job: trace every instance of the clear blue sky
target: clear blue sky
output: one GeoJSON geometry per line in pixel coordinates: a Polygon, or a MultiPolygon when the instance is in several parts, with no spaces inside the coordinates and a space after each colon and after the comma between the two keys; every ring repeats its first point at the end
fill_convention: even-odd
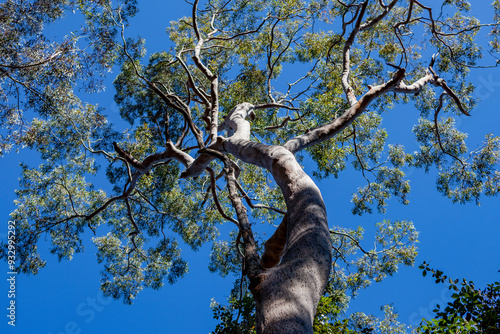
{"type": "MultiPolygon", "coordinates": [[[[7,264],[0,263],[3,278],[0,285],[1,333],[69,333],[209,333],[215,325],[209,305],[212,298],[224,303],[232,285],[232,279],[223,279],[208,272],[209,246],[195,253],[186,248],[183,253],[190,265],[190,273],[173,286],[167,285],[159,291],[145,290],[139,294],[133,305],[127,306],[121,302],[103,298],[99,291],[99,267],[95,261],[95,247],[89,241],[86,253],[76,255],[73,261],[58,263],[55,257],[49,255],[47,267],[36,276],[17,276],[17,325],[14,329],[7,325],[7,264]]],[[[452,277],[467,277],[481,286],[500,278],[500,198],[483,198],[482,205],[454,205],[435,191],[435,174],[416,171],[411,174],[410,206],[403,206],[393,201],[384,215],[376,214],[359,217],[351,214],[351,195],[363,182],[360,175],[344,172],[339,179],[331,179],[321,182],[320,186],[327,205],[330,224],[351,227],[360,225],[368,229],[364,244],[368,247],[372,244],[370,233],[375,223],[385,219],[412,219],[420,233],[418,264],[425,260],[452,277]]],[[[360,296],[352,303],[350,311],[380,314],[379,306],[393,302],[403,322],[414,325],[438,302],[448,302],[449,295],[442,285],[435,284],[431,278],[423,278],[418,268],[402,268],[398,274],[361,292],[360,296]]],[[[500,134],[500,68],[471,73],[483,100],[471,117],[463,117],[458,120],[459,130],[470,133],[470,148],[474,148],[488,132],[500,134]]],[[[169,45],[164,32],[169,21],[191,13],[186,2],[169,0],[161,2],[140,2],[140,13],[132,22],[132,28],[127,32],[130,36],[139,33],[146,38],[146,46],[149,54],[169,45]]],[[[0,191],[2,198],[0,205],[0,238],[5,238],[9,213],[13,210],[14,190],[18,186],[19,161],[36,162],[31,152],[23,150],[18,154],[12,153],[1,159],[0,191]]],[[[390,135],[389,142],[404,144],[409,150],[416,149],[410,130],[417,118],[417,112],[408,107],[392,110],[383,121],[390,135]]],[[[88,97],[93,102],[97,102],[115,118],[117,110],[112,98],[114,91],[111,85],[103,95],[88,97]]],[[[476,14],[485,15],[487,0],[476,14]]]]}

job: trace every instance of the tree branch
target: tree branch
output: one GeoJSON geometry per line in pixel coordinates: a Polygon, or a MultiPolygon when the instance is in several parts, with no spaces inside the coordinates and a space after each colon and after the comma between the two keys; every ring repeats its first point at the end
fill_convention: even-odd
{"type": "Polygon", "coordinates": [[[361,23],[367,7],[369,1],[366,1],[362,4],[361,8],[357,14],[358,16],[354,27],[351,33],[345,43],[343,51],[343,68],[341,81],[344,92],[349,103],[352,107],[357,101],[357,100],[353,90],[349,83],[350,61],[350,50],[353,43],[357,34],[360,30],[361,23]]]}
{"type": "MultiPolygon", "coordinates": [[[[226,117],[219,127],[219,131],[227,130],[229,137],[234,140],[242,139],[249,140],[250,136],[250,124],[244,119],[249,116],[255,117],[253,105],[245,102],[236,106],[226,117]]],[[[181,174],[181,178],[194,177],[198,177],[206,168],[214,158],[213,156],[202,152],[191,165],[181,174]]],[[[216,141],[206,148],[212,149],[219,152],[224,151],[223,147],[225,139],[219,136],[216,141]]]]}
{"type": "Polygon", "coordinates": [[[388,5],[384,5],[380,0],[380,5],[384,8],[383,12],[373,19],[367,22],[362,24],[359,28],[359,31],[363,31],[372,27],[379,23],[392,9],[396,4],[399,0],[394,0],[388,5]]]}
{"type": "Polygon", "coordinates": [[[459,158],[455,155],[445,150],[444,146],[443,146],[439,130],[438,123],[438,115],[442,107],[444,98],[447,94],[448,93],[444,92],[440,95],[438,107],[436,109],[434,116],[434,120],[435,132],[438,143],[440,148],[442,152],[448,155],[456,160],[461,164],[464,169],[465,167],[465,163],[459,158]]]}
{"type": "Polygon", "coordinates": [[[374,99],[390,90],[394,87],[398,85],[403,78],[405,73],[405,69],[400,69],[395,74],[391,80],[383,84],[372,87],[360,99],[340,116],[331,122],[318,127],[312,130],[307,133],[289,140],[284,145],[284,147],[294,154],[299,151],[313,145],[326,140],[332,137],[340,132],[349,125],[360,115],[366,110],[366,108],[374,99]]]}
{"type": "Polygon", "coordinates": [[[236,184],[236,178],[234,169],[230,163],[225,162],[225,167],[226,171],[225,174],[229,193],[229,197],[235,210],[237,215],[242,239],[245,252],[245,273],[251,281],[258,277],[262,273],[263,269],[260,263],[260,259],[257,252],[256,244],[248,217],[246,213],[246,209],[238,195],[236,184]]]}

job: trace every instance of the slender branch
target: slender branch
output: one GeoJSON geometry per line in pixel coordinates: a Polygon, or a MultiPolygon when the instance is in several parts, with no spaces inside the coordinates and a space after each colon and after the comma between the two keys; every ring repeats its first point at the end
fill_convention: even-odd
{"type": "Polygon", "coordinates": [[[343,68],[341,81],[344,92],[349,103],[352,107],[357,101],[357,100],[353,90],[349,83],[350,61],[350,50],[353,43],[357,34],[360,30],[361,23],[367,7],[368,5],[368,1],[365,1],[362,5],[360,10],[354,27],[351,33],[345,43],[343,53],[343,68]]]}
{"type": "Polygon", "coordinates": [[[353,142],[354,152],[357,159],[360,165],[361,171],[363,176],[367,182],[368,184],[368,188],[370,188],[371,183],[369,179],[366,177],[365,172],[366,168],[365,170],[364,162],[362,161],[358,151],[358,147],[356,141],[356,128],[353,124],[352,129],[353,127],[353,133],[352,131],[353,137],[353,142]]]}
{"type": "Polygon", "coordinates": [[[253,107],[255,110],[260,109],[279,108],[291,110],[293,110],[297,111],[301,109],[297,108],[283,104],[279,103],[264,103],[266,104],[262,104],[256,105],[253,107]]]}
{"type": "MultiPolygon", "coordinates": [[[[192,58],[195,64],[198,68],[210,81],[211,88],[210,89],[211,104],[207,107],[208,114],[204,115],[206,116],[210,135],[210,141],[215,142],[217,138],[219,105],[219,95],[218,91],[219,83],[217,74],[214,74],[208,67],[204,65],[201,59],[201,48],[206,41],[202,38],[198,28],[197,17],[197,7],[199,0],[194,0],[192,16],[193,22],[193,28],[198,41],[195,47],[192,58]]],[[[200,145],[200,147],[204,147],[204,145],[200,145]]]]}
{"type": "MultiPolygon", "coordinates": [[[[346,32],[346,27],[350,24],[356,19],[359,12],[359,6],[356,7],[356,12],[350,20],[346,21],[345,17],[349,11],[345,11],[342,16],[342,30],[341,34],[338,35],[337,38],[330,46],[326,56],[326,59],[332,62],[334,62],[330,55],[334,47],[340,43],[346,32]]],[[[340,1],[337,2],[341,3],[340,1]]]]}
{"type": "MultiPolygon", "coordinates": [[[[226,156],[222,153],[218,151],[207,148],[202,150],[204,154],[209,154],[221,160],[224,164],[224,174],[227,184],[227,188],[229,192],[229,198],[235,210],[238,221],[236,223],[242,238],[243,239],[245,270],[244,274],[248,276],[250,280],[256,279],[263,269],[260,263],[259,257],[257,253],[257,248],[256,244],[248,217],[246,213],[246,209],[242,202],[238,193],[237,180],[235,164],[226,156]]],[[[215,183],[215,178],[213,178],[213,182],[215,183]]],[[[211,188],[215,188],[214,184],[211,188]]]]}
{"type": "Polygon", "coordinates": [[[243,36],[256,33],[263,27],[266,22],[270,17],[271,16],[266,16],[260,24],[256,29],[242,32],[236,34],[230,37],[211,37],[207,39],[207,41],[216,40],[229,41],[237,38],[243,36]]]}
{"type": "Polygon", "coordinates": [[[47,58],[40,61],[27,64],[0,64],[0,68],[1,67],[12,69],[25,69],[33,67],[37,67],[45,64],[50,62],[62,54],[62,50],[58,50],[48,57],[47,58]]]}
{"type": "Polygon", "coordinates": [[[246,213],[246,209],[238,195],[236,184],[236,180],[235,171],[231,164],[226,159],[225,164],[225,175],[227,183],[227,187],[229,192],[229,197],[238,217],[239,227],[243,241],[245,260],[245,273],[250,280],[256,279],[263,271],[257,251],[257,247],[248,217],[246,213]]]}
{"type": "Polygon", "coordinates": [[[140,230],[133,216],[129,200],[130,199],[126,198],[125,201],[129,218],[134,228],[134,230],[128,234],[130,235],[128,236],[132,236],[132,241],[136,249],[138,247],[136,246],[134,237],[140,233],[140,230]]]}
{"type": "Polygon", "coordinates": [[[271,28],[270,35],[270,40],[268,44],[267,51],[267,65],[269,72],[267,80],[267,84],[268,96],[270,100],[274,103],[276,102],[273,96],[272,95],[270,81],[271,76],[272,76],[274,64],[273,66],[272,61],[272,55],[274,51],[273,49],[274,39],[274,32],[277,25],[280,21],[279,17],[274,23],[271,28]]]}
{"type": "Polygon", "coordinates": [[[292,33],[289,39],[287,44],[283,49],[276,57],[272,63],[270,69],[269,67],[268,82],[268,93],[270,96],[272,101],[274,102],[274,98],[272,98],[271,93],[271,87],[270,82],[272,75],[273,77],[274,70],[276,66],[285,52],[290,48],[290,46],[294,40],[295,35],[304,27],[299,27],[292,33]]]}
{"type": "MultiPolygon", "coordinates": [[[[433,17],[432,8],[424,5],[416,0],[410,0],[410,8],[413,4],[413,3],[417,4],[419,7],[428,12],[430,22],[430,29],[434,37],[449,51],[451,60],[452,60],[453,64],[457,64],[461,66],[468,67],[483,67],[481,66],[475,66],[467,64],[461,62],[456,59],[456,55],[452,47],[445,42],[441,37],[447,34],[440,34],[436,26],[436,22],[433,17]]],[[[465,30],[459,33],[467,31],[465,30]]],[[[491,24],[494,25],[496,24],[491,24]]]]}
{"type": "MultiPolygon", "coordinates": [[[[285,127],[291,120],[291,117],[289,116],[287,116],[283,118],[282,122],[278,125],[271,126],[267,126],[262,129],[266,130],[273,130],[285,127]]],[[[259,130],[258,128],[257,130],[259,130]]]]}
{"type": "Polygon", "coordinates": [[[155,93],[169,106],[181,113],[184,118],[188,124],[198,143],[200,147],[204,146],[203,142],[203,138],[201,130],[197,127],[192,118],[190,110],[188,106],[176,95],[169,94],[165,94],[155,83],[149,80],[143,75],[141,74],[137,65],[133,58],[130,54],[127,49],[127,45],[124,32],[125,30],[125,26],[121,18],[120,12],[118,13],[120,21],[119,24],[111,14],[111,17],[117,26],[121,28],[121,35],[123,46],[121,46],[125,55],[129,60],[129,62],[133,65],[136,76],[139,78],[155,93]]]}
{"type": "Polygon", "coordinates": [[[125,151],[121,148],[119,146],[116,142],[112,142],[113,146],[118,155],[135,168],[135,169],[140,170],[144,170],[145,166],[131,155],[131,154],[125,151]]]}
{"type": "Polygon", "coordinates": [[[371,255],[375,255],[374,253],[365,251],[361,246],[359,243],[359,241],[350,235],[346,233],[330,230],[330,233],[333,234],[341,236],[346,237],[353,241],[356,245],[364,254],[371,255]]]}
{"type": "Polygon", "coordinates": [[[462,33],[480,29],[484,27],[488,27],[492,26],[496,27],[496,26],[500,25],[500,23],[490,23],[486,24],[482,24],[476,25],[462,29],[458,31],[451,33],[446,33],[438,31],[435,32],[435,34],[445,36],[454,36],[462,34],[462,33]]]}
{"type": "Polygon", "coordinates": [[[465,168],[465,163],[459,158],[455,155],[445,150],[444,146],[443,146],[439,130],[438,123],[438,115],[442,107],[444,98],[447,94],[448,93],[444,92],[440,95],[438,107],[436,109],[434,116],[434,120],[435,132],[438,143],[440,148],[442,152],[450,156],[456,160],[461,163],[462,167],[465,168]]]}
{"type": "Polygon", "coordinates": [[[182,59],[179,53],[176,58],[178,59],[181,65],[184,69],[188,77],[188,87],[192,89],[198,97],[200,97],[204,104],[208,106],[210,105],[210,103],[207,98],[207,94],[206,93],[201,91],[197,86],[192,75],[184,61],[182,59]]]}
{"type": "Polygon", "coordinates": [[[434,77],[433,85],[442,87],[445,92],[451,97],[457,106],[460,111],[464,114],[468,116],[470,116],[470,114],[466,111],[459,98],[458,97],[447,84],[445,80],[439,77],[435,72],[433,68],[434,63],[437,56],[437,54],[435,54],[432,58],[429,68],[434,77]]]}
{"type": "Polygon", "coordinates": [[[247,203],[252,209],[266,209],[274,211],[281,214],[285,214],[287,213],[281,210],[270,206],[258,204],[253,204],[251,199],[245,191],[239,182],[237,182],[236,185],[239,191],[243,196],[247,203]]]}
{"type": "Polygon", "coordinates": [[[237,226],[239,226],[239,222],[235,220],[227,215],[224,211],[222,207],[219,202],[216,190],[216,179],[214,171],[210,168],[208,166],[207,170],[210,176],[210,180],[211,184],[210,185],[212,196],[216,205],[217,209],[223,218],[233,223],[237,226]]]}
{"type": "Polygon", "coordinates": [[[201,40],[201,36],[198,28],[197,19],[197,8],[199,1],[200,0],[195,0],[193,6],[192,10],[193,28],[195,32],[195,34],[198,40],[201,40]]]}
{"type": "Polygon", "coordinates": [[[414,2],[411,0],[410,1],[409,3],[408,14],[405,21],[401,21],[395,24],[393,28],[394,30],[395,35],[401,47],[402,53],[401,63],[404,59],[406,65],[408,62],[408,56],[406,52],[406,49],[400,35],[402,35],[399,27],[409,24],[413,13],[413,8],[414,2]]]}

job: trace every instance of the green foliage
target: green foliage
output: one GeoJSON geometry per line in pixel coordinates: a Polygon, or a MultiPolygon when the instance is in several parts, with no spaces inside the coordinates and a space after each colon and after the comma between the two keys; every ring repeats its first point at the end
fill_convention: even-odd
{"type": "Polygon", "coordinates": [[[215,330],[211,333],[215,334],[238,333],[243,333],[252,334],[256,333],[254,314],[255,302],[252,295],[248,292],[238,299],[234,297],[230,298],[228,306],[223,306],[212,299],[211,307],[213,314],[213,318],[220,321],[216,326],[215,330]]]}
{"type": "Polygon", "coordinates": [[[420,151],[415,154],[413,161],[414,167],[423,168],[427,173],[432,165],[438,168],[439,174],[437,181],[437,189],[455,202],[463,203],[473,201],[479,204],[479,199],[482,194],[489,196],[496,196],[500,190],[500,173],[494,168],[500,161],[500,138],[488,134],[481,147],[467,155],[468,149],[465,143],[467,135],[458,131],[455,127],[453,119],[449,118],[437,123],[440,135],[437,137],[435,124],[423,119],[413,130],[420,145],[420,151]],[[443,149],[439,144],[439,136],[443,149]]]}
{"type": "MultiPolygon", "coordinates": [[[[491,29],[491,31],[489,35],[492,36],[490,43],[491,49],[494,52],[499,52],[500,48],[500,31],[497,26],[496,26],[491,29]]],[[[492,3],[494,14],[494,18],[495,22],[496,22],[500,21],[500,1],[496,0],[492,3]]]]}
{"type": "Polygon", "coordinates": [[[380,281],[396,272],[400,264],[412,265],[417,254],[416,247],[418,240],[418,233],[411,222],[405,221],[384,221],[377,224],[377,231],[375,236],[376,244],[374,249],[366,251],[360,247],[360,241],[363,237],[364,230],[360,227],[356,230],[350,230],[338,228],[331,230],[334,247],[334,258],[339,259],[335,262],[332,272],[332,277],[328,284],[333,286],[337,292],[345,295],[344,300],[346,300],[349,293],[354,297],[360,289],[368,287],[371,283],[380,281]],[[359,256],[355,256],[360,250],[363,254],[359,256]],[[344,265],[339,264],[344,261],[344,265]]]}
{"type": "Polygon", "coordinates": [[[187,264],[180,256],[180,251],[176,242],[166,238],[161,240],[156,247],[152,247],[145,251],[136,247],[142,248],[144,241],[142,238],[137,238],[123,246],[121,240],[111,233],[105,236],[92,239],[98,248],[97,261],[105,264],[102,279],[102,290],[105,296],[111,296],[117,299],[121,297],[125,303],[131,304],[137,293],[145,287],[151,287],[154,289],[162,288],[165,278],[171,285],[188,271],[187,264]]]}
{"type": "Polygon", "coordinates": [[[437,305],[437,308],[432,311],[436,314],[434,319],[424,319],[418,329],[417,333],[467,333],[474,334],[484,333],[491,334],[500,332],[500,282],[496,282],[489,284],[483,289],[476,288],[473,282],[464,279],[459,283],[459,279],[453,279],[449,278],[441,271],[430,268],[428,264],[424,262],[419,268],[423,270],[422,273],[425,277],[430,272],[437,283],[447,284],[449,289],[455,291],[452,295],[453,301],[448,303],[445,308],[441,309],[441,305],[437,305]]]}
{"type": "Polygon", "coordinates": [[[347,322],[350,331],[346,333],[361,333],[394,334],[402,334],[407,333],[405,325],[397,321],[398,315],[392,305],[387,305],[380,307],[384,314],[384,318],[377,318],[373,316],[368,316],[362,313],[355,313],[350,316],[347,322]]]}
{"type": "Polygon", "coordinates": [[[58,115],[74,108],[75,98],[72,90],[78,85],[83,90],[93,93],[103,90],[102,78],[117,62],[120,48],[117,42],[119,30],[112,18],[120,10],[122,20],[126,23],[136,12],[136,0],[125,0],[115,4],[110,1],[94,1],[74,0],[72,1],[32,1],[19,4],[13,1],[6,1],[0,4],[0,23],[2,30],[0,43],[0,155],[23,146],[32,139],[33,135],[29,111],[33,111],[44,118],[58,115]],[[44,30],[47,26],[65,18],[66,15],[81,21],[83,15],[84,23],[80,31],[65,31],[55,39],[47,37],[44,30]]]}
{"type": "Polygon", "coordinates": [[[44,266],[45,261],[41,259],[37,251],[36,244],[40,237],[40,231],[48,231],[50,236],[52,245],[50,251],[61,259],[71,259],[75,253],[83,251],[81,236],[87,226],[94,228],[101,224],[104,220],[97,218],[87,222],[81,213],[97,208],[102,205],[106,195],[101,190],[94,190],[92,185],[86,181],[85,176],[95,174],[97,170],[95,163],[92,159],[83,159],[83,156],[77,156],[62,165],[43,164],[37,169],[30,169],[27,165],[22,165],[23,169],[20,188],[17,192],[18,199],[16,201],[17,209],[12,213],[12,218],[18,222],[18,255],[20,260],[18,270],[24,273],[36,274],[39,268],[44,266]],[[69,217],[75,217],[70,223],[69,217]]]}

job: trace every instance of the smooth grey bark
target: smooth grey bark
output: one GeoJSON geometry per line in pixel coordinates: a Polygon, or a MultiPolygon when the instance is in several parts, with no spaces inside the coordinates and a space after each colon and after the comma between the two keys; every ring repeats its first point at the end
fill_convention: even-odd
{"type": "Polygon", "coordinates": [[[283,193],[287,206],[287,246],[281,262],[278,266],[263,271],[261,275],[252,279],[252,288],[256,301],[256,317],[258,333],[312,333],[312,324],[317,305],[327,282],[332,262],[332,247],[329,233],[325,206],[320,191],[313,181],[302,169],[291,152],[281,146],[273,146],[251,142],[245,139],[227,139],[223,145],[225,150],[245,162],[256,164],[270,171],[283,193]]]}
{"type": "Polygon", "coordinates": [[[314,182],[302,169],[291,152],[282,146],[267,145],[249,141],[250,127],[246,117],[253,116],[253,105],[245,103],[236,107],[226,118],[221,127],[233,135],[221,142],[222,149],[243,161],[265,168],[270,172],[283,193],[287,207],[287,244],[280,264],[272,268],[264,270],[256,277],[251,278],[251,288],[256,301],[256,320],[258,333],[312,333],[312,326],[317,306],[326,285],[331,267],[332,251],[325,206],[320,191],[314,182]]]}

